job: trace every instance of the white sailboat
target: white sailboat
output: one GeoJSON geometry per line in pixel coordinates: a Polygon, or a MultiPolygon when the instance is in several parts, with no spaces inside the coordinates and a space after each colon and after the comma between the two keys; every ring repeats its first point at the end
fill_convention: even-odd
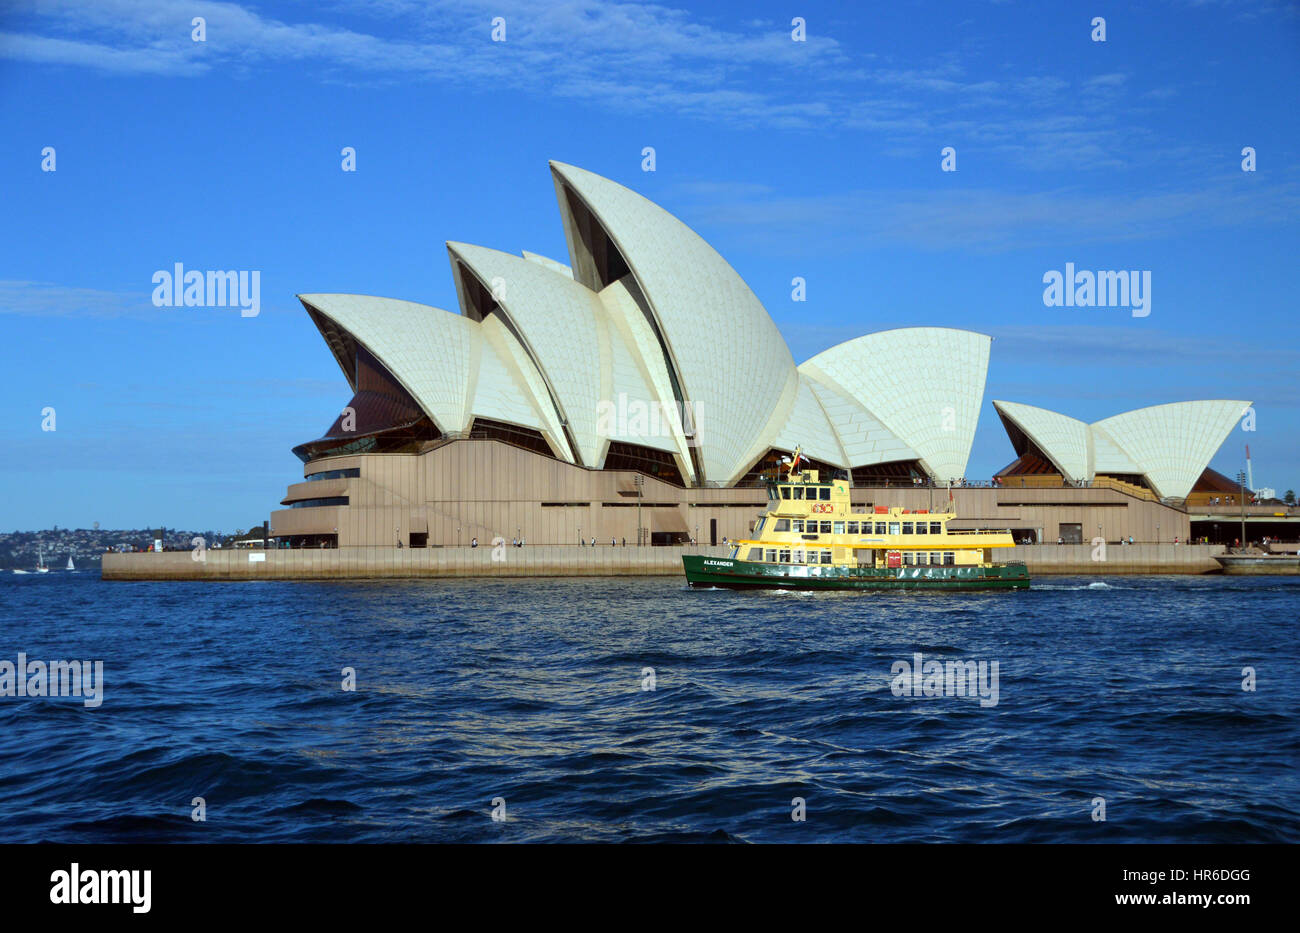
{"type": "Polygon", "coordinates": [[[76,568],[75,568],[73,560],[72,553],[70,552],[65,570],[69,572],[75,572],[76,568]]]}
{"type": "Polygon", "coordinates": [[[43,555],[43,546],[38,545],[38,564],[36,568],[36,572],[41,573],[49,573],[49,568],[44,564],[43,555]]]}

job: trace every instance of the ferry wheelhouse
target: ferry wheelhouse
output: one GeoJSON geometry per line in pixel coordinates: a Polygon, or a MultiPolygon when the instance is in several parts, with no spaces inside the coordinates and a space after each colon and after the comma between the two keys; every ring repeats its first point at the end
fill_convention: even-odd
{"type": "Polygon", "coordinates": [[[1030,582],[1024,562],[993,562],[992,550],[1016,546],[1009,530],[949,530],[948,523],[957,518],[955,512],[875,506],[856,510],[851,504],[847,480],[820,481],[818,470],[798,470],[800,457],[797,451],[786,478],[769,482],[768,493],[772,506],[757,523],[750,539],[735,541],[728,557],[683,556],[685,571],[691,587],[823,589],[1027,589],[1030,582]]]}

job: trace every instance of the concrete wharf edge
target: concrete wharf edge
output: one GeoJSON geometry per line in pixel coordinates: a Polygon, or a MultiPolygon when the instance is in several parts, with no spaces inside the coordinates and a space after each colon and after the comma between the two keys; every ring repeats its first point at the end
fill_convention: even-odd
{"type": "MultiPolygon", "coordinates": [[[[204,560],[195,560],[191,552],[104,554],[101,575],[106,580],[271,580],[570,577],[595,576],[683,576],[682,554],[727,555],[724,547],[625,547],[529,546],[522,548],[463,547],[417,548],[348,547],[333,549],[208,550],[204,560]]],[[[1222,571],[1213,555],[1225,553],[1222,545],[1145,544],[1129,546],[1107,545],[1104,555],[1091,545],[1043,545],[994,550],[994,561],[1024,560],[1032,576],[1065,575],[1199,574],[1222,571]]]]}

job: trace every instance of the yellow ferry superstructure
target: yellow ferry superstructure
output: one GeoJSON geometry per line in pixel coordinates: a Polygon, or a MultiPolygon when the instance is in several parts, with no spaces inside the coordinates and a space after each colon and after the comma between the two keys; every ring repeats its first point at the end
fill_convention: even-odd
{"type": "Polygon", "coordinates": [[[761,516],[749,538],[734,541],[728,558],[684,558],[689,583],[696,586],[811,588],[888,588],[903,584],[926,588],[1026,588],[1030,582],[1022,562],[994,563],[993,549],[1015,547],[1010,530],[950,530],[947,525],[958,516],[952,511],[875,506],[854,509],[851,503],[849,484],[844,480],[821,481],[817,470],[797,470],[798,452],[787,477],[769,483],[768,493],[772,507],[761,516]]]}

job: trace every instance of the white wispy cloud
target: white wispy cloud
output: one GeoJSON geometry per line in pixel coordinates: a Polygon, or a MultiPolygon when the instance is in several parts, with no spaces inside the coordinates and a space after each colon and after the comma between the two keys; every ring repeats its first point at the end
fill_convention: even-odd
{"type": "Polygon", "coordinates": [[[702,195],[687,207],[693,224],[732,230],[731,240],[761,250],[818,255],[843,254],[883,246],[903,246],[931,250],[957,249],[990,252],[1060,243],[1069,246],[1161,238],[1198,229],[1291,223],[1300,212],[1300,185],[1293,183],[1239,186],[1215,182],[1190,189],[1131,195],[1064,189],[1036,192],[1009,192],[984,189],[928,190],[852,190],[829,194],[765,197],[751,189],[739,197],[728,196],[724,187],[715,198],[708,195],[707,186],[694,189],[702,195]]]}
{"type": "Polygon", "coordinates": [[[1007,62],[994,78],[986,67],[975,77],[956,53],[935,53],[929,61],[898,62],[840,42],[829,23],[809,22],[806,42],[791,41],[789,20],[724,19],[663,4],[574,0],[380,0],[360,6],[329,0],[302,6],[299,22],[274,18],[249,5],[221,0],[97,0],[12,0],[13,22],[24,26],[0,34],[0,59],[91,68],[121,74],[195,76],[219,70],[249,71],[289,63],[317,69],[323,80],[357,83],[419,81],[538,94],[626,112],[668,112],[726,125],[819,131],[841,127],[871,134],[885,151],[912,153],[941,139],[984,147],[1026,168],[1114,168],[1155,149],[1150,131],[1135,132],[1133,107],[1122,120],[1112,103],[1121,94],[1143,99],[1126,74],[1117,71],[1071,81],[1052,73],[1024,74],[1007,62]],[[498,15],[506,20],[507,42],[491,42],[491,21],[498,15]],[[206,19],[207,41],[191,42],[191,18],[206,19]]]}
{"type": "MultiPolygon", "coordinates": [[[[232,309],[225,307],[156,307],[152,302],[154,285],[148,279],[139,291],[120,291],[66,285],[42,281],[18,280],[0,280],[0,314],[48,317],[128,318],[158,322],[181,319],[188,321],[215,319],[220,315],[232,313],[232,309]]],[[[263,301],[258,316],[283,313],[286,305],[279,302],[263,301]]],[[[238,308],[232,314],[239,316],[238,308]]]]}
{"type": "Polygon", "coordinates": [[[160,310],[152,306],[149,292],[128,293],[79,287],[71,287],[45,282],[14,280],[0,280],[0,314],[13,314],[48,317],[71,317],[84,316],[106,318],[157,316],[160,310]]]}

